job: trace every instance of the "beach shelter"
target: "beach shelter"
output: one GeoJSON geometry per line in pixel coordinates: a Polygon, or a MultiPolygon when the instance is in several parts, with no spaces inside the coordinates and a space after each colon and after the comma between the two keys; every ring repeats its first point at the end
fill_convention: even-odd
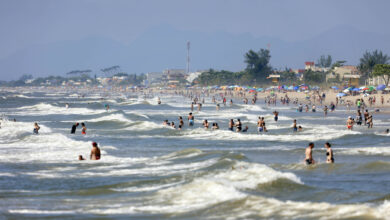
{"type": "Polygon", "coordinates": [[[376,87],[378,88],[375,89],[380,90],[384,90],[386,87],[387,86],[383,84],[376,87]]]}

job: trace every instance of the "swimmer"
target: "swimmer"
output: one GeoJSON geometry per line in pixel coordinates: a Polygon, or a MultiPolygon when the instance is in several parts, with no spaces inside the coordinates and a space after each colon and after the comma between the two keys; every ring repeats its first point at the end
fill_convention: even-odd
{"type": "Polygon", "coordinates": [[[314,143],[310,142],[312,143],[309,143],[309,144],[305,151],[305,161],[306,165],[316,164],[315,163],[315,161],[312,156],[312,150],[314,147],[314,143]]]}
{"type": "Polygon", "coordinates": [[[274,119],[276,123],[278,120],[278,116],[279,112],[275,111],[273,113],[274,115],[274,119]]]}
{"type": "Polygon", "coordinates": [[[323,108],[324,114],[325,118],[326,117],[328,112],[328,108],[325,104],[324,110],[323,108]]]}
{"type": "Polygon", "coordinates": [[[298,127],[298,131],[302,131],[303,130],[302,126],[299,125],[298,127]]]}
{"type": "Polygon", "coordinates": [[[82,155],[79,155],[78,158],[78,160],[85,160],[82,155]]]}
{"type": "Polygon", "coordinates": [[[207,130],[209,127],[209,122],[206,120],[204,120],[203,123],[204,128],[207,130]]]}
{"type": "Polygon", "coordinates": [[[259,117],[258,120],[257,124],[258,128],[258,132],[263,132],[263,121],[261,117],[259,117]]]}
{"type": "Polygon", "coordinates": [[[72,134],[75,134],[76,130],[76,129],[79,125],[79,123],[76,123],[72,126],[71,131],[70,133],[72,134]]]}
{"type": "Polygon", "coordinates": [[[372,128],[373,126],[373,121],[372,114],[368,116],[367,123],[368,128],[372,128]]]}
{"type": "Polygon", "coordinates": [[[33,135],[34,134],[38,134],[40,129],[40,125],[39,127],[38,123],[34,123],[33,135]]]}
{"type": "Polygon", "coordinates": [[[86,131],[87,129],[85,125],[85,123],[81,123],[82,129],[81,133],[82,135],[86,135],[86,131]]]}
{"type": "Polygon", "coordinates": [[[101,153],[99,148],[96,142],[93,142],[92,145],[93,146],[91,151],[90,158],[92,160],[99,160],[101,157],[101,153]]]}
{"type": "Polygon", "coordinates": [[[179,118],[179,126],[181,129],[184,125],[184,122],[182,117],[180,115],[179,118]]]}
{"type": "Polygon", "coordinates": [[[157,102],[159,106],[161,103],[161,101],[159,97],[158,98],[158,101],[157,102]]]}
{"type": "Polygon", "coordinates": [[[389,134],[390,130],[390,129],[386,129],[385,132],[385,134],[389,134]]]}
{"type": "Polygon", "coordinates": [[[171,123],[171,127],[175,129],[176,129],[176,127],[173,121],[171,123]]]}
{"type": "Polygon", "coordinates": [[[297,132],[298,130],[297,123],[296,119],[294,119],[292,127],[294,132],[297,132]]]}
{"type": "Polygon", "coordinates": [[[219,129],[218,123],[213,123],[212,129],[215,130],[219,129]]]}
{"type": "Polygon", "coordinates": [[[243,132],[247,132],[248,130],[248,126],[244,126],[246,127],[241,131],[243,132]]]}
{"type": "Polygon", "coordinates": [[[354,121],[351,116],[349,116],[346,123],[347,127],[348,130],[352,130],[353,128],[354,121]]]}
{"type": "Polygon", "coordinates": [[[164,120],[163,123],[163,125],[167,126],[169,122],[167,121],[169,120],[164,120]]]}
{"type": "Polygon", "coordinates": [[[324,146],[326,149],[327,164],[328,163],[334,163],[334,159],[333,152],[331,148],[331,144],[328,142],[326,142],[324,146]]]}
{"type": "Polygon", "coordinates": [[[67,102],[65,105],[66,109],[70,108],[69,107],[69,104],[67,102]]]}
{"type": "Polygon", "coordinates": [[[194,124],[194,115],[193,117],[192,112],[190,112],[188,118],[189,126],[193,126],[194,124]]]}
{"type": "Polygon", "coordinates": [[[241,132],[242,128],[242,124],[240,120],[241,119],[237,119],[236,126],[236,132],[241,132]]]}
{"type": "Polygon", "coordinates": [[[235,126],[234,120],[232,119],[231,118],[228,125],[228,129],[231,131],[233,131],[233,127],[235,126]]]}

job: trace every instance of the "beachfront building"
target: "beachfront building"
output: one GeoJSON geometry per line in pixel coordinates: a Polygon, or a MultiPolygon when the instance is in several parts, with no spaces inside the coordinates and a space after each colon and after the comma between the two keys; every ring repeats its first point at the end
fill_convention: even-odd
{"type": "Polygon", "coordinates": [[[185,69],[167,69],[163,71],[162,81],[167,85],[170,86],[176,85],[175,86],[186,80],[187,75],[185,69]]]}
{"type": "Polygon", "coordinates": [[[311,70],[317,72],[326,72],[330,70],[330,68],[320,67],[316,66],[314,62],[310,61],[306,61],[305,64],[305,70],[311,70]]]}
{"type": "Polygon", "coordinates": [[[272,74],[268,76],[267,79],[271,79],[273,83],[278,84],[279,83],[280,75],[278,75],[272,74]]]}
{"type": "Polygon", "coordinates": [[[163,73],[161,72],[150,72],[146,74],[146,80],[144,82],[145,86],[149,86],[159,84],[161,84],[163,77],[163,73]]]}
{"type": "Polygon", "coordinates": [[[380,85],[385,84],[385,82],[383,78],[384,77],[378,76],[374,77],[371,77],[367,79],[366,83],[371,86],[376,86],[380,85]]]}
{"type": "Polygon", "coordinates": [[[358,70],[356,66],[349,65],[345,65],[347,66],[336,67],[330,72],[326,75],[326,81],[328,81],[332,79],[337,79],[340,81],[350,85],[354,85],[358,86],[359,82],[360,75],[358,70]]]}

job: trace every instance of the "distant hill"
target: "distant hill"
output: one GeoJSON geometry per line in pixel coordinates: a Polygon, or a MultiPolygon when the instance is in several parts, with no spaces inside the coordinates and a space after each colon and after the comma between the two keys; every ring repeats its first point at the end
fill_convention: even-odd
{"type": "Polygon", "coordinates": [[[161,71],[166,68],[185,68],[186,54],[186,41],[191,40],[191,70],[206,69],[210,68],[237,71],[245,68],[243,54],[250,49],[268,48],[266,44],[270,44],[272,57],[271,62],[272,66],[278,68],[290,67],[295,68],[302,68],[305,61],[316,61],[321,54],[331,54],[334,60],[344,60],[353,65],[357,64],[364,51],[378,49],[390,55],[390,37],[374,33],[363,32],[350,27],[341,26],[327,31],[315,37],[306,40],[304,32],[300,41],[288,42],[275,38],[267,37],[254,37],[249,34],[236,35],[222,32],[206,33],[177,30],[169,26],[162,25],[151,29],[147,31],[129,45],[125,45],[113,40],[97,36],[75,41],[67,41],[44,45],[35,45],[19,51],[10,56],[0,60],[0,70],[1,80],[15,79],[24,74],[31,74],[35,76],[60,75],[75,69],[91,69],[99,73],[101,68],[114,65],[120,65],[123,72],[134,73],[161,71]]]}

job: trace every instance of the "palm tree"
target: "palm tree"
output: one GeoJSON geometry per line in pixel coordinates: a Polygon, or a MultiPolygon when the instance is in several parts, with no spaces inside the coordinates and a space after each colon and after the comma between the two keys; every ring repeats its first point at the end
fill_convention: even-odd
{"type": "Polygon", "coordinates": [[[378,64],[387,64],[390,59],[390,57],[387,55],[382,53],[382,51],[375,50],[372,53],[367,51],[362,55],[364,56],[360,59],[360,63],[358,67],[359,69],[363,74],[363,78],[366,79],[370,76],[372,72],[375,65],[378,64]]]}

